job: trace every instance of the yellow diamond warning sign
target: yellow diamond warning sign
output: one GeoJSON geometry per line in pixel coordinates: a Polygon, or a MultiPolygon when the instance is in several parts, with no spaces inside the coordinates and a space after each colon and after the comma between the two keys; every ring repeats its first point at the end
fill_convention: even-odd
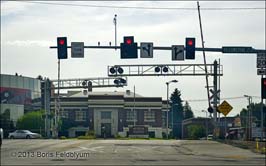
{"type": "Polygon", "coordinates": [[[218,107],[218,109],[222,114],[223,112],[224,117],[225,116],[234,108],[226,101],[223,101],[222,104],[221,103],[218,107]]]}

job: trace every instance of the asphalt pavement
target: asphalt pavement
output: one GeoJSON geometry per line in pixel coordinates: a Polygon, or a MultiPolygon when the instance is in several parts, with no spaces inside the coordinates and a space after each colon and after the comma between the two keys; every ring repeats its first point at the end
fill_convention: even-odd
{"type": "Polygon", "coordinates": [[[255,153],[247,149],[243,149],[220,143],[214,141],[198,140],[107,140],[56,140],[52,139],[48,140],[41,139],[31,140],[13,140],[4,140],[1,150],[1,165],[257,165],[265,165],[265,156],[261,154],[255,153]]]}

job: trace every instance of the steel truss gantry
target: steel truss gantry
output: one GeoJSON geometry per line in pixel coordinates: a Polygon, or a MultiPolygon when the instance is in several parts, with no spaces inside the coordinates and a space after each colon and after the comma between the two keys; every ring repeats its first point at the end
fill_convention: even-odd
{"type": "MultiPolygon", "coordinates": [[[[60,89],[72,89],[89,88],[87,87],[95,88],[114,87],[120,87],[127,86],[127,77],[100,77],[96,78],[83,78],[65,79],[60,79],[59,84],[60,89]]],[[[51,89],[57,89],[58,84],[58,80],[51,80],[53,86],[51,86],[51,89]]]]}
{"type": "MultiPolygon", "coordinates": [[[[108,66],[108,76],[112,77],[119,76],[172,76],[204,76],[206,75],[214,76],[214,64],[207,64],[207,74],[205,72],[204,64],[144,64],[142,65],[120,65],[108,66]]],[[[218,64],[217,68],[218,72],[217,73],[218,77],[223,75],[223,66],[218,64]]]]}

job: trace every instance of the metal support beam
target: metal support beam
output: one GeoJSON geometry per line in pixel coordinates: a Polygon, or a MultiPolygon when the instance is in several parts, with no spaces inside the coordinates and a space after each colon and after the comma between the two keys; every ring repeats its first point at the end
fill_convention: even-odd
{"type": "MultiPolygon", "coordinates": [[[[223,46],[222,48],[201,48],[199,47],[194,49],[197,51],[215,52],[230,53],[254,53],[265,52],[266,50],[260,49],[255,49],[251,47],[238,47],[235,49],[233,49],[237,47],[227,46],[223,46]]],[[[119,46],[84,46],[84,48],[97,49],[121,49],[121,47],[119,46]]],[[[156,50],[172,50],[172,47],[162,46],[154,46],[153,49],[156,50]]],[[[50,49],[57,49],[57,46],[50,46],[50,49]]],[[[139,45],[137,48],[140,49],[141,49],[139,45]]],[[[69,48],[71,48],[71,46],[66,47],[69,48]]]]}
{"type": "MultiPolygon", "coordinates": [[[[60,79],[59,83],[60,85],[60,89],[73,89],[88,88],[89,84],[90,81],[91,85],[91,88],[95,88],[112,87],[120,87],[127,86],[127,77],[104,77],[100,78],[84,78],[66,79],[60,79]],[[123,79],[126,82],[119,82],[123,79]],[[117,80],[119,81],[115,83],[115,80],[117,80]]],[[[55,89],[55,86],[56,88],[58,84],[58,80],[51,80],[53,85],[51,88],[51,89],[55,89]]]]}
{"type": "MultiPolygon", "coordinates": [[[[213,76],[214,74],[214,64],[207,64],[207,75],[205,72],[205,68],[204,64],[148,64],[144,65],[120,65],[108,66],[108,76],[116,77],[119,76],[203,76],[208,75],[213,76]],[[122,71],[124,72],[120,73],[119,72],[119,68],[121,72],[122,71]]],[[[219,74],[216,74],[222,76],[223,74],[223,69],[221,64],[219,67],[219,74]]]]}

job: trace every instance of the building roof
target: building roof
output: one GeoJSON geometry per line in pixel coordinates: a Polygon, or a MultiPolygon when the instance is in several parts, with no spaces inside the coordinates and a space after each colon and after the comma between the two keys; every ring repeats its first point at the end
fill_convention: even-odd
{"type": "MultiPolygon", "coordinates": [[[[69,96],[67,97],[81,97],[96,96],[94,97],[99,96],[122,96],[126,98],[130,97],[134,97],[134,93],[129,91],[123,92],[113,91],[115,92],[89,92],[85,90],[86,91],[78,91],[80,92],[75,91],[75,93],[73,93],[70,91],[68,91],[69,96]]],[[[144,96],[138,95],[140,94],[135,93],[135,97],[137,98],[142,97],[144,96]]]]}

